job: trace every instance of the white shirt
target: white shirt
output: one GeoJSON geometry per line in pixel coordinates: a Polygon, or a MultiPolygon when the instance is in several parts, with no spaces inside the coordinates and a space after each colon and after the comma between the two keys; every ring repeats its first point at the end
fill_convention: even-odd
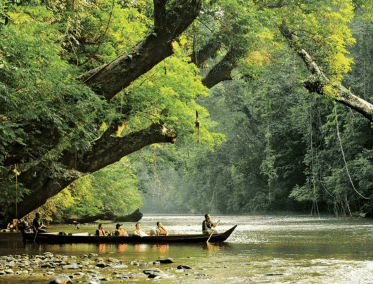
{"type": "Polygon", "coordinates": [[[140,230],[137,231],[136,229],[133,233],[133,235],[142,236],[148,236],[144,231],[140,229],[140,230]]]}

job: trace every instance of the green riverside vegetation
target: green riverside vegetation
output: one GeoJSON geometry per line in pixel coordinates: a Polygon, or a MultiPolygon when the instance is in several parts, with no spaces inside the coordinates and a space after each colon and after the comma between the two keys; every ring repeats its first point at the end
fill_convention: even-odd
{"type": "Polygon", "coordinates": [[[0,3],[0,190],[3,223],[39,210],[57,219],[64,215],[90,215],[109,210],[117,214],[128,214],[145,203],[156,212],[196,212],[245,213],[275,210],[290,210],[347,214],[372,211],[373,178],[372,125],[373,120],[372,89],[372,48],[373,34],[371,1],[357,0],[340,1],[334,0],[306,1],[280,0],[252,1],[230,0],[141,0],[137,1],[95,0],[86,1],[76,0],[5,0],[0,3]]]}

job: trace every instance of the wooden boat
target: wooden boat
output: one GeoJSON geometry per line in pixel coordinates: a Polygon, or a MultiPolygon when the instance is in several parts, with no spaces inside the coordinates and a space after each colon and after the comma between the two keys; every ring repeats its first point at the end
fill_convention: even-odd
{"type": "MultiPolygon", "coordinates": [[[[84,234],[85,233],[76,234],[62,235],[58,233],[38,233],[35,238],[35,233],[23,233],[24,241],[38,242],[59,244],[72,243],[124,243],[122,244],[131,243],[199,243],[206,242],[210,235],[206,234],[176,234],[164,236],[147,236],[143,237],[135,236],[100,236],[84,234]]],[[[223,242],[230,236],[237,226],[237,225],[222,233],[213,234],[208,242],[223,242]]]]}

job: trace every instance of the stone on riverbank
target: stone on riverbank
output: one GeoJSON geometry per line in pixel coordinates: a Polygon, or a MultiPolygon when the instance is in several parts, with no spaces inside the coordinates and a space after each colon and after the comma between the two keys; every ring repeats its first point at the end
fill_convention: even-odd
{"type": "Polygon", "coordinates": [[[193,268],[187,265],[180,265],[176,268],[179,269],[191,269],[193,268]]]}
{"type": "Polygon", "coordinates": [[[116,265],[112,265],[111,268],[116,269],[124,269],[128,268],[128,266],[124,264],[114,264],[116,265]]]}
{"type": "Polygon", "coordinates": [[[158,268],[151,268],[143,270],[144,274],[149,274],[159,272],[163,272],[158,268]]]}
{"type": "Polygon", "coordinates": [[[82,269],[83,266],[81,265],[79,265],[75,263],[71,264],[70,264],[62,266],[62,269],[82,269]]]}
{"type": "Polygon", "coordinates": [[[72,284],[72,282],[70,278],[68,276],[64,275],[59,275],[50,282],[48,283],[51,284],[72,284]]]}
{"type": "Polygon", "coordinates": [[[165,259],[160,259],[156,261],[160,263],[163,264],[167,264],[174,263],[174,260],[172,258],[169,258],[165,259]]]}
{"type": "MultiPolygon", "coordinates": [[[[94,260],[83,256],[70,256],[47,253],[40,255],[0,256],[0,273],[1,279],[10,278],[22,279],[26,281],[30,279],[33,281],[45,281],[44,283],[48,283],[48,281],[55,281],[50,283],[58,283],[61,279],[62,283],[103,283],[105,281],[111,281],[122,282],[127,279],[133,279],[130,281],[145,281],[145,277],[151,280],[175,278],[171,271],[175,271],[176,267],[169,267],[167,264],[175,263],[172,258],[161,258],[157,261],[149,262],[137,259],[124,261],[114,258],[101,255],[94,260]],[[148,265],[159,264],[166,264],[164,270],[154,266],[152,268],[148,265]],[[61,278],[66,280],[65,282],[61,278]]],[[[189,268],[185,265],[182,270],[189,268]]]]}

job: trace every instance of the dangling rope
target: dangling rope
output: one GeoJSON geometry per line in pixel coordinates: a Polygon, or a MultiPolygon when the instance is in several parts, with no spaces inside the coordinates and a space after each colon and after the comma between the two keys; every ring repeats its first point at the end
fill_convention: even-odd
{"type": "MultiPolygon", "coordinates": [[[[18,175],[20,174],[17,170],[17,165],[15,165],[15,169],[12,171],[15,173],[16,185],[15,190],[16,188],[16,193],[15,208],[16,206],[15,215],[15,219],[17,220],[16,225],[16,231],[18,231],[18,175]]],[[[13,224],[14,226],[14,223],[13,224]]]]}
{"type": "Polygon", "coordinates": [[[348,175],[350,181],[353,188],[358,195],[365,199],[371,199],[364,196],[359,192],[356,189],[354,185],[348,169],[347,163],[345,157],[344,151],[343,148],[339,131],[339,126],[337,117],[336,104],[334,108],[335,113],[336,121],[337,134],[339,141],[342,154],[345,165],[346,171],[348,175]]]}
{"type": "Polygon", "coordinates": [[[314,198],[312,207],[311,212],[311,216],[312,214],[312,209],[314,209],[315,213],[318,217],[320,220],[320,215],[317,200],[316,186],[315,171],[314,158],[313,139],[313,126],[312,128],[313,117],[312,108],[310,108],[310,116],[309,114],[310,120],[309,130],[310,132],[310,140],[311,160],[311,166],[312,176],[313,190],[314,198]]]}
{"type": "Polygon", "coordinates": [[[15,169],[12,171],[15,173],[16,185],[16,198],[15,203],[16,207],[15,214],[16,219],[18,219],[18,207],[17,209],[18,203],[18,180],[17,178],[20,173],[17,170],[17,165],[15,165],[15,169]]]}
{"type": "Polygon", "coordinates": [[[198,132],[197,137],[197,144],[201,143],[200,142],[200,127],[199,129],[200,125],[200,122],[198,120],[198,111],[196,111],[196,118],[195,127],[196,127],[198,132]]]}

